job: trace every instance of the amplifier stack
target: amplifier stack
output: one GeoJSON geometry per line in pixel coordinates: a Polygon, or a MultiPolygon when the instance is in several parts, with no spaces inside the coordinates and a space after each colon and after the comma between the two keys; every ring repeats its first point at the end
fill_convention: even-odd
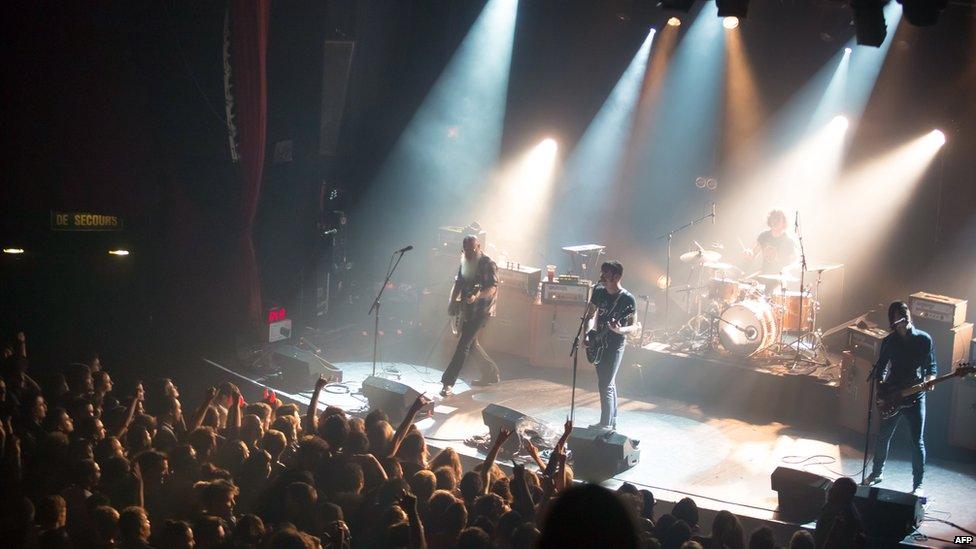
{"type": "MultiPolygon", "coordinates": [[[[910,296],[909,303],[914,325],[919,329],[929,333],[932,338],[940,374],[949,373],[959,362],[967,362],[970,358],[970,347],[973,336],[973,324],[965,321],[968,301],[927,292],[917,292],[910,296]]],[[[973,425],[976,418],[976,390],[973,386],[976,382],[969,377],[950,381],[950,387],[938,387],[927,395],[926,445],[936,452],[945,452],[949,446],[976,449],[973,425]]]]}

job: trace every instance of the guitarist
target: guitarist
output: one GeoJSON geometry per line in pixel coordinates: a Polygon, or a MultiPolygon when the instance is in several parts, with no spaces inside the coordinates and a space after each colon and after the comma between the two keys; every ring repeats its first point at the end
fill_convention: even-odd
{"type": "Polygon", "coordinates": [[[478,334],[495,312],[495,298],[497,290],[497,264],[482,252],[480,241],[475,235],[467,235],[462,242],[463,253],[452,291],[448,314],[452,315],[461,314],[461,327],[459,340],[451,362],[442,376],[443,387],[439,394],[445,397],[451,396],[454,384],[472,347],[476,350],[483,360],[480,379],[474,380],[471,385],[480,386],[490,385],[498,382],[500,377],[498,368],[478,342],[478,334]]]}
{"type": "MultiPolygon", "coordinates": [[[[878,359],[873,370],[873,379],[878,380],[878,390],[883,393],[890,390],[898,389],[925,382],[930,390],[938,372],[933,343],[929,334],[912,326],[909,307],[905,302],[895,301],[889,305],[888,316],[892,332],[882,340],[878,359]]],[[[864,484],[873,485],[882,482],[882,474],[892,436],[899,421],[904,417],[908,424],[913,444],[913,494],[922,495],[922,488],[925,459],[924,433],[925,415],[925,395],[922,391],[913,402],[890,417],[881,421],[879,434],[876,440],[872,473],[865,479],[864,484]]]]}
{"type": "MultiPolygon", "coordinates": [[[[618,319],[620,312],[628,310],[633,312],[636,308],[636,301],[633,295],[619,284],[623,275],[623,266],[618,261],[607,261],[602,264],[600,282],[593,290],[586,315],[589,319],[588,331],[605,327],[611,331],[606,335],[608,345],[600,360],[595,364],[598,380],[601,409],[600,422],[589,427],[610,430],[616,429],[617,403],[615,380],[624,352],[626,334],[639,330],[639,325],[635,324],[633,313],[618,319]]],[[[588,339],[585,344],[590,344],[588,339]]]]}

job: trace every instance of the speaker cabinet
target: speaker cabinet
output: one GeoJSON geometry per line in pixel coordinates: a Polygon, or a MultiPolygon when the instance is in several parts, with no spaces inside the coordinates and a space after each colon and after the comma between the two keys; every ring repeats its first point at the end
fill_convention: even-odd
{"type": "Polygon", "coordinates": [[[597,429],[574,427],[568,441],[568,447],[571,451],[573,463],[574,475],[589,481],[602,481],[633,467],[639,462],[640,456],[639,441],[616,432],[597,429]]]}
{"type": "Polygon", "coordinates": [[[910,494],[877,487],[859,486],[855,498],[855,505],[861,517],[865,532],[869,539],[869,545],[873,540],[886,541],[896,544],[915,529],[924,516],[922,499],[910,494]]]}
{"type": "Polygon", "coordinates": [[[533,307],[534,296],[529,296],[518,288],[499,286],[496,304],[496,316],[489,320],[479,339],[484,348],[489,351],[495,351],[528,358],[531,339],[531,325],[530,320],[533,307]]]}
{"type": "Polygon", "coordinates": [[[362,391],[369,402],[370,408],[383,410],[387,414],[394,425],[402,421],[405,417],[407,411],[421,393],[402,383],[375,376],[370,376],[363,382],[362,391]]]}
{"type": "MultiPolygon", "coordinates": [[[[535,304],[532,308],[531,351],[529,358],[532,366],[571,368],[573,359],[569,356],[572,342],[576,334],[584,308],[582,304],[565,305],[555,304],[535,304]]],[[[580,364],[585,363],[585,356],[581,347],[580,364]]]]}
{"type": "Polygon", "coordinates": [[[970,375],[948,382],[952,384],[952,397],[950,413],[949,436],[950,445],[971,450],[976,450],[976,378],[970,375]]]}
{"type": "MultiPolygon", "coordinates": [[[[867,378],[873,366],[872,362],[855,354],[851,351],[844,351],[842,355],[841,374],[837,412],[839,425],[856,433],[864,434],[867,423],[868,407],[874,404],[869,402],[871,385],[867,378]]],[[[873,412],[871,432],[877,434],[879,423],[879,414],[873,412]]]]}
{"type": "Polygon", "coordinates": [[[778,493],[778,510],[780,517],[790,521],[802,523],[808,522],[816,519],[826,500],[827,493],[833,482],[825,477],[804,471],[783,467],[777,467],[771,475],[771,488],[778,493]]]}
{"type": "Polygon", "coordinates": [[[324,42],[322,93],[320,124],[319,154],[323,156],[336,156],[345,107],[348,82],[356,43],[352,41],[328,41],[324,42]]]}
{"type": "MultiPolygon", "coordinates": [[[[950,372],[957,363],[967,361],[969,357],[969,348],[973,335],[973,323],[963,323],[954,327],[934,319],[922,318],[913,321],[917,328],[930,334],[932,338],[940,375],[950,372]]],[[[926,417],[925,440],[927,448],[935,456],[951,454],[949,446],[953,444],[950,439],[951,411],[954,407],[953,401],[954,386],[964,380],[954,379],[936,387],[926,395],[926,417]]]]}

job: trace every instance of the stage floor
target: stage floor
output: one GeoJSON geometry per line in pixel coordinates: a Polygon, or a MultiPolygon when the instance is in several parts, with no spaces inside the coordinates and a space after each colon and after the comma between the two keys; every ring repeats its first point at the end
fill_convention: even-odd
{"type": "MultiPolygon", "coordinates": [[[[777,494],[770,489],[770,474],[778,465],[802,469],[831,478],[847,475],[860,480],[862,451],[830,432],[799,428],[782,422],[745,420],[728,413],[718,416],[697,406],[657,396],[645,398],[620,398],[618,432],[640,441],[641,457],[639,464],[604,483],[612,487],[626,481],[651,490],[660,502],[673,502],[690,495],[703,510],[727,510],[744,517],[776,522],[777,494]]],[[[488,388],[469,388],[460,381],[449,399],[438,397],[440,370],[409,363],[386,362],[377,372],[436,398],[432,416],[417,422],[432,447],[452,446],[470,459],[483,459],[483,454],[463,441],[488,433],[480,412],[490,403],[503,405],[540,420],[559,431],[569,412],[571,372],[512,371],[517,367],[500,364],[508,379],[488,388]]],[[[942,521],[950,521],[971,530],[976,526],[976,510],[971,503],[976,491],[976,464],[931,460],[927,466],[926,491],[929,499],[924,520],[913,542],[926,546],[941,546],[963,532],[942,521]]],[[[365,398],[355,394],[371,371],[370,362],[336,362],[344,373],[343,385],[330,387],[321,397],[320,406],[335,405],[354,413],[366,410],[365,398]]],[[[599,403],[592,368],[580,369],[580,387],[577,391],[576,425],[586,426],[599,420],[599,403]]],[[[896,435],[882,487],[906,492],[911,489],[911,466],[907,450],[896,435]]],[[[276,387],[280,395],[307,404],[309,393],[289,393],[276,387]]],[[[260,379],[242,375],[208,360],[213,365],[261,387],[260,379]]]]}

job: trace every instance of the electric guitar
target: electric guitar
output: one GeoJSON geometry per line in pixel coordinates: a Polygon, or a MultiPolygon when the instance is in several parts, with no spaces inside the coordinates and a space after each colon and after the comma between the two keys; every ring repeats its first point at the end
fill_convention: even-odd
{"type": "Polygon", "coordinates": [[[876,399],[877,408],[882,418],[887,419],[893,416],[899,411],[912,405],[916,402],[919,394],[925,391],[930,387],[955,377],[960,377],[976,372],[976,366],[972,363],[960,363],[953,372],[938,377],[930,382],[923,382],[904,387],[883,388],[879,386],[878,395],[876,399]]]}
{"type": "Polygon", "coordinates": [[[595,364],[600,363],[609,344],[608,337],[611,332],[610,324],[621,320],[634,313],[635,309],[633,305],[628,305],[619,312],[609,318],[601,325],[596,328],[589,331],[586,336],[586,358],[590,363],[595,364]]]}
{"type": "Polygon", "coordinates": [[[481,284],[477,283],[470,285],[464,285],[458,295],[449,305],[449,315],[453,316],[452,325],[452,333],[456,336],[460,334],[462,325],[465,320],[469,319],[484,306],[478,299],[473,303],[466,303],[469,298],[480,293],[481,289],[481,284]]]}

